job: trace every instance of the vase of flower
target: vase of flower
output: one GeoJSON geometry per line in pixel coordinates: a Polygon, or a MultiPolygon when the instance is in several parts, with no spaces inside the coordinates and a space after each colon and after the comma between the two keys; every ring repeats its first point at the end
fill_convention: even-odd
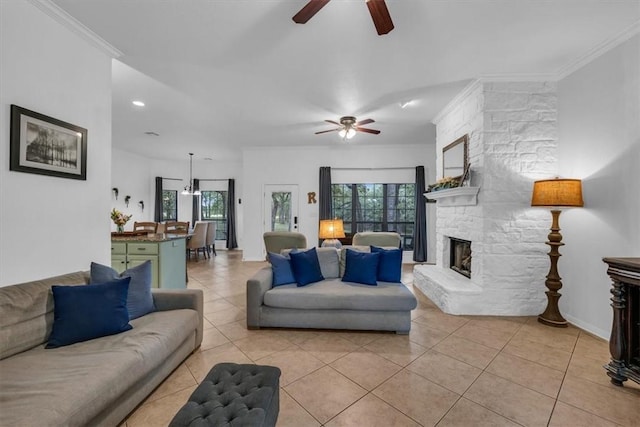
{"type": "Polygon", "coordinates": [[[119,211],[114,208],[112,210],[110,215],[112,220],[117,227],[117,232],[121,234],[124,233],[124,225],[129,221],[132,216],[133,215],[126,215],[119,211]]]}

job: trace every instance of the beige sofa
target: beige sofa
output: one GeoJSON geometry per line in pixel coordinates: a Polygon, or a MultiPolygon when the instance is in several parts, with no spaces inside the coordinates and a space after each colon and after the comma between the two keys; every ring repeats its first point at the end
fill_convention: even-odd
{"type": "Polygon", "coordinates": [[[0,426],[116,426],[141,402],[187,357],[200,346],[202,340],[203,320],[202,314],[203,298],[201,290],[152,290],[156,311],[130,321],[133,329],[116,335],[108,336],[53,349],[44,348],[52,328],[53,310],[52,285],[83,285],[88,283],[88,272],[77,272],[56,277],[0,288],[0,426]]]}

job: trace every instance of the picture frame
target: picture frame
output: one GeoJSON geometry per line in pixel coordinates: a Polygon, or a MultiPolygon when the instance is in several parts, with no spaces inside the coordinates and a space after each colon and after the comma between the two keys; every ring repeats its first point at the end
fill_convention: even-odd
{"type": "Polygon", "coordinates": [[[10,150],[10,170],[14,171],[81,180],[86,180],[87,162],[87,129],[11,104],[10,150]]]}

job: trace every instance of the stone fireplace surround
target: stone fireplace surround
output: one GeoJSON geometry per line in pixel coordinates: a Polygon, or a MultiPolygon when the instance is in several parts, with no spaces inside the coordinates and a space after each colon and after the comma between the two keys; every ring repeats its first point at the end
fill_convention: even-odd
{"type": "Polygon", "coordinates": [[[536,315],[543,311],[546,301],[544,282],[549,266],[545,243],[550,223],[549,211],[529,207],[533,180],[553,177],[557,173],[556,84],[552,82],[490,82],[478,80],[470,85],[435,118],[437,137],[436,150],[438,157],[436,165],[441,166],[441,148],[464,134],[469,134],[469,160],[471,167],[471,185],[479,188],[477,203],[436,202],[436,265],[415,265],[414,272],[414,284],[445,312],[453,314],[502,315],[536,315]],[[471,278],[467,278],[449,268],[450,252],[449,237],[471,241],[473,257],[471,278]]]}

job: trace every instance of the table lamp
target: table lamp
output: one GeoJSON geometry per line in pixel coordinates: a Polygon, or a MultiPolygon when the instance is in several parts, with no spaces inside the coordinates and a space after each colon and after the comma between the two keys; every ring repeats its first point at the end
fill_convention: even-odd
{"type": "Polygon", "coordinates": [[[552,224],[546,244],[550,246],[549,256],[550,260],[550,270],[546,277],[545,285],[549,289],[546,293],[548,301],[545,311],[537,317],[539,322],[553,327],[567,327],[567,322],[559,312],[558,301],[561,295],[558,291],[563,287],[557,268],[558,259],[561,255],[558,248],[563,245],[559,225],[560,207],[582,207],[584,204],[582,196],[581,180],[575,179],[557,179],[534,181],[531,206],[551,207],[552,224]]]}
{"type": "Polygon", "coordinates": [[[344,238],[345,236],[343,222],[343,220],[339,219],[331,219],[329,220],[320,220],[319,235],[319,239],[325,239],[322,243],[321,247],[334,247],[338,249],[342,247],[342,245],[338,238],[344,238]]]}

